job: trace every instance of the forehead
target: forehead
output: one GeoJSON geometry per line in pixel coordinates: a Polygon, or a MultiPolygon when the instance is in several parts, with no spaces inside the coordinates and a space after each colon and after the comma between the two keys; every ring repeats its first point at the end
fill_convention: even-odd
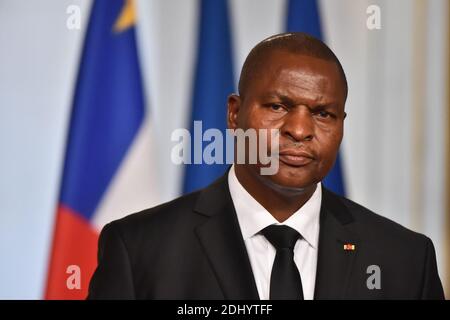
{"type": "Polygon", "coordinates": [[[282,51],[274,51],[267,54],[260,63],[256,71],[248,90],[249,94],[258,96],[271,94],[276,92],[294,99],[323,100],[338,102],[345,100],[345,91],[343,82],[337,65],[333,62],[313,57],[282,51]]]}

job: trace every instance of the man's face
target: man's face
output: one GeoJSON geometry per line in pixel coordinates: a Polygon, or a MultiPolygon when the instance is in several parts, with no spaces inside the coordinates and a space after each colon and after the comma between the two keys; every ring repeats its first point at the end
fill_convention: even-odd
{"type": "Polygon", "coordinates": [[[276,187],[302,189],[312,186],[323,179],[333,166],[343,135],[343,122],[345,117],[344,106],[346,97],[343,81],[335,63],[315,58],[282,51],[274,51],[268,55],[253,80],[247,87],[243,97],[233,95],[229,97],[228,106],[228,124],[231,129],[241,128],[245,130],[250,128],[259,129],[278,129],[280,134],[279,139],[279,171],[274,175],[260,176],[260,165],[244,164],[243,168],[250,174],[257,175],[262,182],[276,187]]]}

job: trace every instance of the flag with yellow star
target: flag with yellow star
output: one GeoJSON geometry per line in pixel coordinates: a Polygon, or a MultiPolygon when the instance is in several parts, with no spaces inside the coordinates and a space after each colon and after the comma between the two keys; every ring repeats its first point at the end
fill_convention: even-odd
{"type": "Polygon", "coordinates": [[[56,221],[49,267],[46,295],[46,299],[86,299],[89,282],[97,263],[97,245],[99,232],[105,224],[122,216],[152,206],[158,202],[156,190],[152,190],[152,181],[156,181],[152,163],[150,127],[146,110],[135,33],[136,13],[134,0],[96,0],[92,6],[80,62],[67,138],[65,158],[58,205],[56,209],[56,221]]]}

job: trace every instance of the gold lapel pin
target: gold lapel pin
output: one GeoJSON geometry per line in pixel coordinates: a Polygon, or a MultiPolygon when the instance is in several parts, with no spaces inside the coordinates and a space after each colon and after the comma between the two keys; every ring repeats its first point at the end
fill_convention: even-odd
{"type": "Polygon", "coordinates": [[[347,251],[354,251],[356,247],[354,244],[346,243],[348,244],[344,244],[343,249],[347,251]]]}

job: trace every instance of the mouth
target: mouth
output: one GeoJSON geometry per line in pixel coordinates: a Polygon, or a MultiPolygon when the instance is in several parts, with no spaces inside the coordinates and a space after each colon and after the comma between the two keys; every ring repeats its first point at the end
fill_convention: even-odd
{"type": "Polygon", "coordinates": [[[314,157],[311,153],[303,151],[297,150],[287,150],[283,151],[279,151],[279,160],[285,164],[290,166],[299,167],[305,166],[312,162],[315,158],[314,157]]]}

